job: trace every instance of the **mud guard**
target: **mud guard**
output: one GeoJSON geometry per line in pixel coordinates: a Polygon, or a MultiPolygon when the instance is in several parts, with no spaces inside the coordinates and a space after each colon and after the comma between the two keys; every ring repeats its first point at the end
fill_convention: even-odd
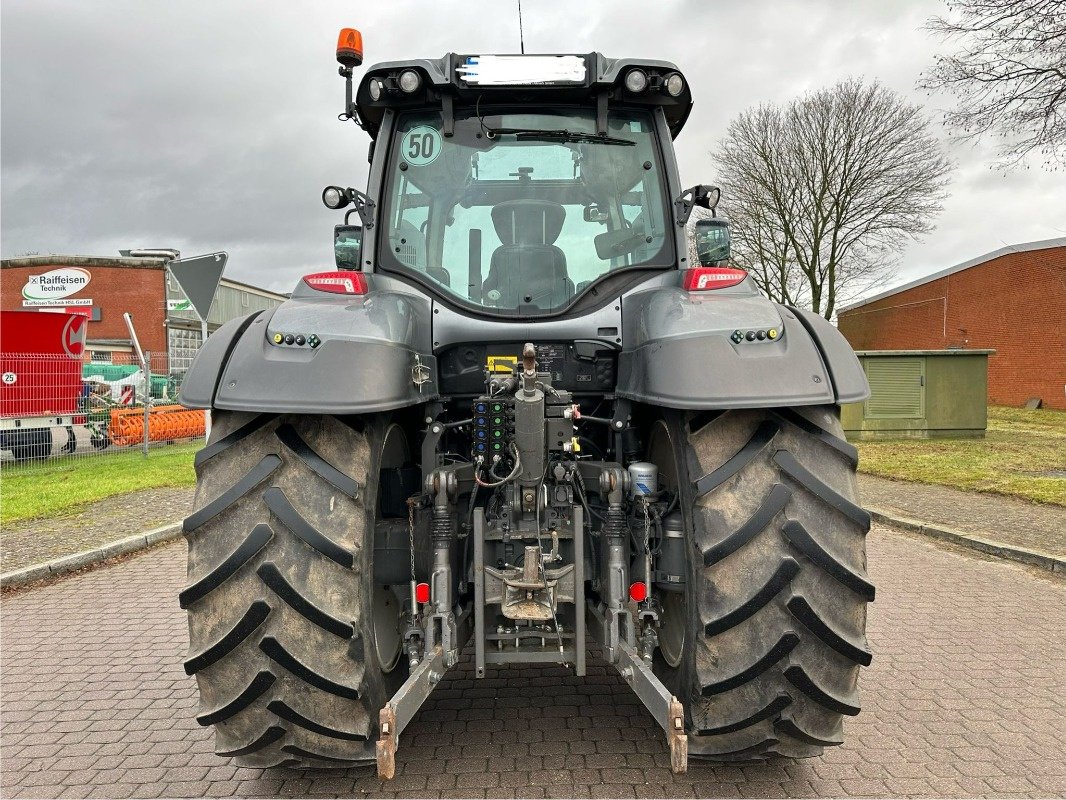
{"type": "Polygon", "coordinates": [[[411,297],[380,291],[370,300],[353,301],[349,298],[294,297],[277,308],[228,322],[212,334],[197,355],[181,387],[179,400],[185,407],[281,413],[365,414],[391,410],[426,402],[438,397],[436,360],[428,343],[428,304],[411,297]]]}
{"type": "Polygon", "coordinates": [[[677,409],[702,410],[837,404],[860,401],[868,397],[869,389],[863,369],[847,341],[831,324],[816,314],[776,304],[753,292],[694,296],[677,289],[660,289],[626,298],[623,352],[619,356],[618,395],[634,401],[677,409]]]}

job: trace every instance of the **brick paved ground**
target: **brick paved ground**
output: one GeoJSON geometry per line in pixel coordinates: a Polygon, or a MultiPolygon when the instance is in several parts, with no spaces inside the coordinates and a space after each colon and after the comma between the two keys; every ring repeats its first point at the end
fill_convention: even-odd
{"type": "Polygon", "coordinates": [[[190,488],[162,488],[143,490],[101,500],[72,515],[5,525],[0,540],[0,571],[7,572],[98,547],[182,519],[191,508],[194,489],[190,488]]]}
{"type": "Polygon", "coordinates": [[[1025,549],[1035,550],[1066,558],[1066,507],[1038,504],[1008,497],[891,480],[859,474],[860,495],[864,505],[937,526],[942,526],[1025,549]]]}
{"type": "Polygon", "coordinates": [[[313,796],[614,797],[697,796],[1066,796],[1066,640],[1066,583],[1017,566],[949,550],[878,527],[870,534],[870,570],[878,586],[878,601],[871,607],[869,631],[876,661],[863,675],[864,713],[846,723],[847,743],[816,759],[740,767],[693,765],[687,775],[672,777],[661,733],[626,686],[601,662],[594,662],[586,679],[558,678],[552,668],[495,672],[488,680],[472,681],[469,661],[448,675],[402,738],[396,781],[382,784],[369,770],[318,772],[238,769],[212,754],[211,734],[195,724],[196,688],[180,667],[186,648],[185,619],[174,598],[185,580],[184,543],[174,543],[125,562],[33,590],[8,593],[2,599],[2,697],[0,701],[0,794],[6,797],[313,796]]]}

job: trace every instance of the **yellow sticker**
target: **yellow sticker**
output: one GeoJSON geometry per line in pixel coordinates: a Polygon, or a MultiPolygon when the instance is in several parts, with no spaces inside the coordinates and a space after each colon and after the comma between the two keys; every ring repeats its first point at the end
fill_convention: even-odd
{"type": "Polygon", "coordinates": [[[490,373],[510,373],[518,366],[519,356],[488,356],[487,361],[487,367],[490,373]]]}

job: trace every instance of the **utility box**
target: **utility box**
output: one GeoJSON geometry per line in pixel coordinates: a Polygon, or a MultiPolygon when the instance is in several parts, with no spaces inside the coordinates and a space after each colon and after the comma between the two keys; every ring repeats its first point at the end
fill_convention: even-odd
{"type": "Polygon", "coordinates": [[[865,402],[843,405],[842,424],[848,439],[890,438],[984,437],[987,424],[988,357],[994,350],[958,350],[905,350],[861,351],[856,353],[869,380],[871,395],[865,402]]]}

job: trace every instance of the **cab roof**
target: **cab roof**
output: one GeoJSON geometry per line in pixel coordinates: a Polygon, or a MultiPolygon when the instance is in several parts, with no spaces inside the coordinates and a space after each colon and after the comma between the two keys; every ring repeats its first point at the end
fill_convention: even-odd
{"type": "Polygon", "coordinates": [[[359,83],[355,99],[359,124],[376,139],[386,109],[403,110],[440,106],[472,106],[476,104],[587,105],[595,107],[599,104],[662,107],[673,138],[679,134],[691,110],[691,94],[687,78],[679,95],[671,96],[664,88],[665,78],[681,71],[671,62],[642,59],[611,59],[594,52],[585,54],[508,55],[504,54],[465,54],[449,53],[439,59],[422,59],[377,63],[368,68],[359,83]],[[647,75],[647,89],[633,93],[624,86],[625,75],[637,68],[647,75]],[[407,70],[415,70],[421,78],[419,86],[413,93],[399,89],[398,77],[407,70]],[[380,81],[381,94],[378,100],[372,99],[370,81],[380,81]]]}

